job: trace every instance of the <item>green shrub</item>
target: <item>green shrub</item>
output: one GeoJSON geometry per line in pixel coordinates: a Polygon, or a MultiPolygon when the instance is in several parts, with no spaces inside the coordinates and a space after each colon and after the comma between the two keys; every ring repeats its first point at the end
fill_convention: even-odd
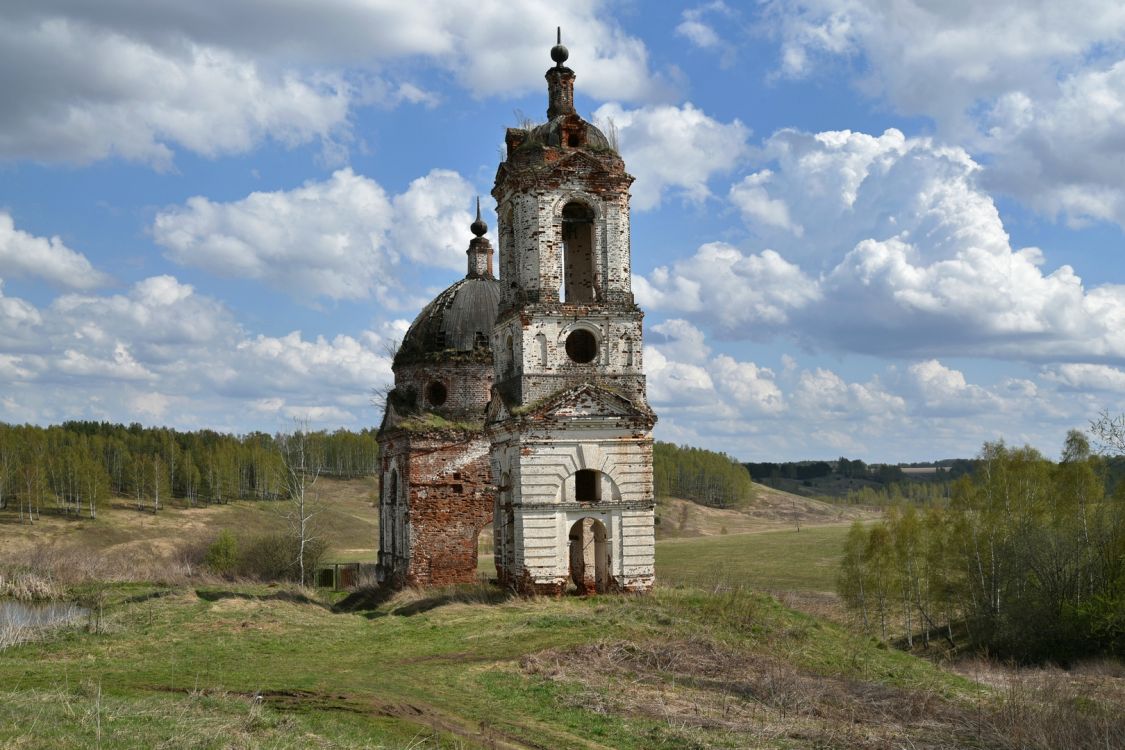
{"type": "Polygon", "coordinates": [[[205,565],[214,573],[220,575],[229,575],[235,572],[238,561],[238,545],[235,537],[228,529],[223,529],[208,548],[204,560],[205,565]]]}
{"type": "MultiPolygon", "coordinates": [[[[237,567],[239,574],[265,581],[297,581],[300,577],[300,567],[298,561],[300,549],[299,541],[286,533],[273,533],[255,537],[244,546],[239,555],[237,567]]],[[[309,584],[314,578],[315,571],[323,557],[327,546],[321,539],[306,541],[304,553],[306,580],[301,583],[309,584]]]]}

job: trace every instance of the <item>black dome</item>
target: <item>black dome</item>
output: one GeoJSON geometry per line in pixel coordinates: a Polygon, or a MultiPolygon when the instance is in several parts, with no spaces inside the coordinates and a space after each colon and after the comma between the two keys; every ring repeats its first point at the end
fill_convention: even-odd
{"type": "Polygon", "coordinates": [[[487,277],[477,278],[467,277],[447,288],[425,307],[411,325],[394,359],[394,366],[425,362],[492,361],[492,356],[489,341],[496,318],[500,299],[500,281],[487,277]]]}

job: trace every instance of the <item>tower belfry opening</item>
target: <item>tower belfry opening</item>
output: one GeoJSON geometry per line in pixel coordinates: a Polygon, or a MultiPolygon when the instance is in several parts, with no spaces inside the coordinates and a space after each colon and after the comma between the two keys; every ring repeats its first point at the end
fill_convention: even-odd
{"type": "Polygon", "coordinates": [[[595,242],[594,211],[581,202],[573,201],[565,205],[562,212],[563,277],[563,289],[562,300],[570,304],[586,304],[594,301],[596,297],[595,259],[594,246],[595,242]]]}

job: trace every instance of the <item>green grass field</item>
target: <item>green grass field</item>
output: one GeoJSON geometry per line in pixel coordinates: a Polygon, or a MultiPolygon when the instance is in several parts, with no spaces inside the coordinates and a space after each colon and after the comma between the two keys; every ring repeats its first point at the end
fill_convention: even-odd
{"type": "Polygon", "coordinates": [[[738,583],[762,590],[809,592],[830,592],[834,590],[836,573],[849,525],[844,524],[804,528],[798,532],[794,528],[723,536],[663,540],[657,543],[657,572],[661,580],[674,584],[691,584],[706,588],[738,583]]]}
{"type": "Polygon", "coordinates": [[[0,746],[28,748],[89,747],[507,747],[558,748],[738,747],[750,739],[788,747],[787,737],[820,737],[824,720],[800,708],[801,696],[753,694],[783,688],[749,685],[751,666],[801,692],[814,677],[842,687],[855,680],[947,697],[972,693],[968,683],[917,659],[856,640],[840,628],[788,610],[766,596],[743,592],[718,597],[689,589],[663,589],[650,596],[515,600],[485,588],[401,595],[371,610],[340,614],[299,591],[258,586],[175,588],[118,586],[111,589],[105,633],[73,632],[0,652],[0,746]],[[699,667],[707,679],[692,685],[691,674],[699,667]],[[686,701],[698,714],[680,721],[686,701]]]}
{"type": "MultiPolygon", "coordinates": [[[[649,595],[525,600],[485,585],[363,598],[338,609],[340,595],[283,586],[176,579],[178,583],[85,583],[70,589],[79,600],[105,602],[100,624],[48,632],[37,641],[0,649],[0,747],[20,748],[627,748],[1107,747],[1125,742],[1125,699],[1100,687],[1077,695],[1063,682],[1024,693],[997,691],[856,634],[839,624],[789,608],[762,591],[830,592],[846,525],[659,541],[657,548],[659,587],[649,595]],[[1068,732],[1037,743],[1024,741],[1035,727],[1068,732]]],[[[368,560],[364,545],[373,536],[367,496],[359,484],[337,499],[335,553],[368,560]]],[[[174,513],[143,522],[129,515],[142,539],[158,539],[174,513]]],[[[215,508],[216,520],[252,524],[255,506],[215,508]]],[[[91,533],[64,525],[46,525],[56,544],[91,533]]],[[[107,549],[130,550],[127,532],[107,549]]]]}

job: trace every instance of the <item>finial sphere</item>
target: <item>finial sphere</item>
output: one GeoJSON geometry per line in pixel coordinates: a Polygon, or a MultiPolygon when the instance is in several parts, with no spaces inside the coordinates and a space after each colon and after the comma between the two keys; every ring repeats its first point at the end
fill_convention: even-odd
{"type": "Polygon", "coordinates": [[[560,67],[569,58],[569,51],[561,42],[561,27],[557,27],[557,42],[550,52],[551,59],[560,67]]]}
{"type": "Polygon", "coordinates": [[[477,211],[475,221],[471,224],[470,228],[473,234],[477,237],[483,236],[487,232],[488,227],[481,217],[480,206],[480,200],[478,196],[477,201],[477,211]]]}

